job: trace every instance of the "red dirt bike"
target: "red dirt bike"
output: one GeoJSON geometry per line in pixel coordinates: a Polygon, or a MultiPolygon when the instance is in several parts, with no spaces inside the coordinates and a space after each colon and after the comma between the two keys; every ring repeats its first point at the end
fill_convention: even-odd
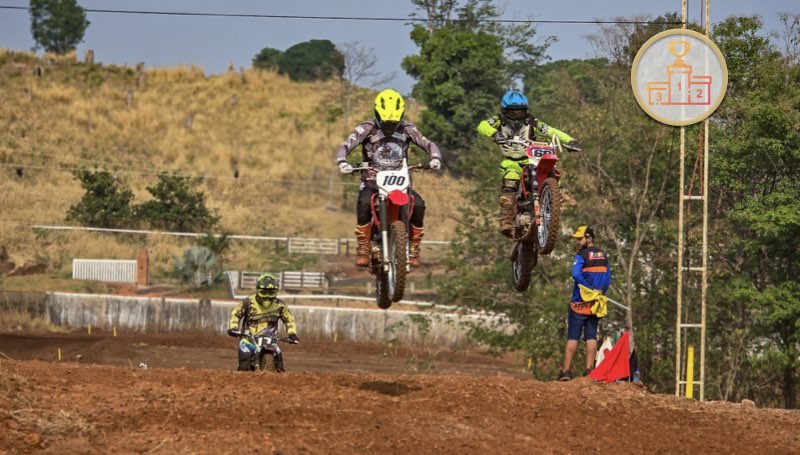
{"type": "MultiPolygon", "coordinates": [[[[523,167],[520,183],[518,187],[513,210],[515,227],[513,234],[514,245],[511,256],[512,266],[512,274],[515,290],[526,291],[530,284],[532,272],[538,261],[538,254],[547,255],[552,251],[558,238],[560,226],[561,198],[558,183],[562,174],[557,168],[558,152],[562,151],[562,145],[557,136],[553,136],[551,143],[523,141],[517,138],[508,141],[525,147],[529,162],[523,167]]],[[[563,145],[569,152],[579,152],[580,148],[563,145]]]]}
{"type": "MultiPolygon", "coordinates": [[[[375,181],[379,191],[372,196],[372,244],[369,270],[375,277],[376,301],[379,308],[388,309],[393,302],[398,302],[403,298],[406,281],[406,274],[410,272],[409,257],[410,247],[409,242],[410,220],[414,204],[411,188],[411,169],[431,169],[426,165],[407,165],[407,159],[403,157],[401,166],[394,170],[378,170],[375,181]]],[[[370,169],[368,163],[363,163],[360,167],[354,168],[353,171],[364,171],[370,169]]]]}

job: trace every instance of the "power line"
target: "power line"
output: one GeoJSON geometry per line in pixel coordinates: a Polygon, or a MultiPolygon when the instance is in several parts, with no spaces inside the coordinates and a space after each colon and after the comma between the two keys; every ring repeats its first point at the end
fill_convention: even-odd
{"type": "MultiPolygon", "coordinates": [[[[378,17],[356,16],[321,16],[299,15],[283,15],[261,14],[189,12],[167,11],[128,10],[90,9],[83,9],[87,12],[93,13],[129,14],[148,15],[181,16],[243,18],[270,19],[305,20],[350,21],[399,22],[406,22],[427,23],[428,19],[415,17],[378,17]]],[[[657,23],[675,25],[682,25],[680,21],[671,22],[608,20],[577,20],[555,19],[550,20],[542,19],[472,19],[468,20],[452,19],[448,22],[468,22],[519,24],[532,24],[536,23],[553,24],[650,24],[657,23]]],[[[0,5],[0,9],[23,10],[29,11],[28,7],[0,5]]]]}

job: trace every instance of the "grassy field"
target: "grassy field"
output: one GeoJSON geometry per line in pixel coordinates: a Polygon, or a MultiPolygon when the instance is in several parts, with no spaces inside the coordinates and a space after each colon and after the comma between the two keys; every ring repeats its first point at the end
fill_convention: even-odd
{"type": "MultiPolygon", "coordinates": [[[[171,268],[172,260],[191,244],[187,240],[168,237],[36,231],[32,225],[63,225],[67,210],[81,199],[83,191],[72,172],[81,169],[112,171],[119,180],[134,192],[134,205],[151,198],[145,187],[155,184],[157,173],[164,171],[205,178],[199,189],[205,193],[207,205],[220,216],[219,231],[249,235],[339,238],[352,236],[357,178],[338,176],[333,153],[355,123],[370,116],[373,92],[363,90],[347,128],[341,116],[341,83],[296,83],[283,76],[264,71],[242,70],[208,77],[198,68],[143,69],[80,63],[74,56],[38,58],[31,54],[0,50],[0,258],[18,265],[48,264],[48,272],[62,274],[70,268],[72,258],[133,259],[141,247],[147,247],[155,270],[163,272],[171,268]]],[[[449,240],[459,208],[447,194],[455,194],[462,183],[443,176],[419,175],[414,184],[428,202],[427,239],[449,240]]],[[[252,243],[234,245],[225,259],[232,269],[261,269],[270,248],[252,243]]],[[[414,120],[419,108],[410,103],[409,118],[414,120]]]]}

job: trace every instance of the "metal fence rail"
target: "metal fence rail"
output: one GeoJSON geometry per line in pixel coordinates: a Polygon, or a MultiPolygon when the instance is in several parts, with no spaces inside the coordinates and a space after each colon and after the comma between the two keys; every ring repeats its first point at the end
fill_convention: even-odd
{"type": "Polygon", "coordinates": [[[340,252],[340,245],[338,239],[306,238],[290,237],[288,241],[288,253],[295,253],[318,254],[325,254],[338,255],[340,252]]]}
{"type": "Polygon", "coordinates": [[[73,259],[72,275],[72,279],[93,280],[108,282],[131,283],[136,283],[137,273],[137,260],[107,260],[85,259],[73,259]]]}
{"type": "MultiPolygon", "coordinates": [[[[327,288],[328,282],[324,272],[286,271],[278,273],[271,273],[279,282],[281,289],[288,289],[327,288]]],[[[230,278],[231,274],[238,274],[237,287],[240,289],[255,289],[257,280],[260,275],[269,272],[234,271],[232,272],[226,272],[230,278]]]]}
{"type": "MultiPolygon", "coordinates": [[[[351,255],[351,248],[354,253],[357,244],[354,238],[318,238],[284,237],[241,235],[228,235],[228,239],[248,241],[252,240],[273,242],[276,248],[286,248],[289,253],[312,254],[351,255]]],[[[202,237],[208,234],[196,233],[174,232],[101,228],[66,226],[33,225],[32,229],[47,230],[79,231],[150,235],[162,235],[184,237],[202,237]]],[[[434,247],[436,252],[449,245],[450,241],[422,240],[422,244],[427,248],[434,247]]],[[[220,234],[212,234],[216,237],[220,237],[220,234]]]]}

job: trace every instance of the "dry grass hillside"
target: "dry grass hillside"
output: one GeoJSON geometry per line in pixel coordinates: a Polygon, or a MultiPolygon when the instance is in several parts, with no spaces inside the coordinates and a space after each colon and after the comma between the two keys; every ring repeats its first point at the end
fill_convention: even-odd
{"type": "MultiPolygon", "coordinates": [[[[207,76],[197,68],[148,69],[87,64],[77,61],[74,56],[38,58],[31,54],[0,50],[0,255],[19,265],[45,263],[52,272],[66,272],[73,258],[133,258],[140,247],[147,246],[157,268],[168,268],[172,257],[180,254],[190,242],[169,237],[122,236],[113,234],[36,232],[32,224],[63,225],[68,208],[80,200],[84,192],[71,172],[78,169],[110,170],[135,193],[134,204],[148,200],[147,186],[155,184],[157,173],[164,171],[205,177],[200,188],[206,195],[206,204],[221,217],[219,230],[241,235],[352,237],[356,177],[339,177],[333,161],[333,152],[346,135],[343,117],[330,114],[341,106],[339,83],[296,83],[283,76],[267,72],[233,69],[222,75],[207,76]]],[[[443,176],[419,175],[415,187],[425,196],[429,207],[428,239],[448,239],[456,210],[443,189],[459,184],[443,176]]],[[[260,268],[269,246],[252,243],[234,245],[226,260],[231,267],[260,268]]],[[[349,125],[370,115],[373,92],[362,92],[349,125]]],[[[413,120],[417,109],[411,109],[408,116],[413,120]]]]}

